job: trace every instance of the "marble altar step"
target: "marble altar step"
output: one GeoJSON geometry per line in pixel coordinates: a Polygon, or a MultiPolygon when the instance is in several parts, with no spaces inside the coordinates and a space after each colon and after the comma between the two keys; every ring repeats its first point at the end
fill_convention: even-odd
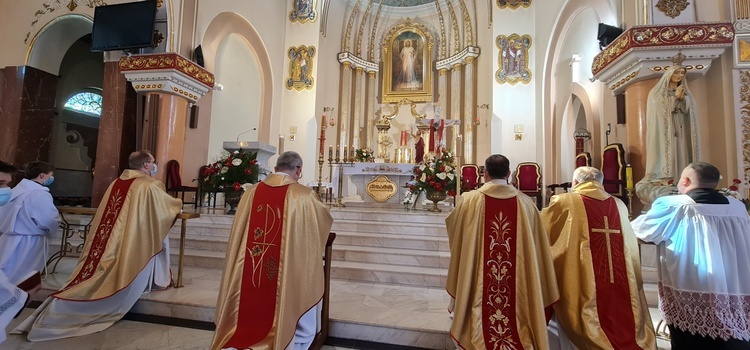
{"type": "Polygon", "coordinates": [[[437,224],[444,225],[448,212],[448,207],[441,213],[434,213],[426,211],[405,211],[401,205],[387,208],[380,208],[370,203],[360,203],[360,205],[347,205],[345,209],[331,208],[331,214],[335,220],[379,221],[384,222],[407,222],[416,223],[437,224]]]}
{"type": "Polygon", "coordinates": [[[444,237],[419,235],[419,236],[359,232],[336,231],[337,235],[335,246],[342,245],[393,248],[414,249],[449,252],[449,245],[447,236],[444,237]]]}
{"type": "Polygon", "coordinates": [[[332,263],[332,278],[361,282],[373,282],[394,285],[415,286],[441,288],[445,287],[447,275],[447,268],[443,268],[397,265],[349,261],[344,261],[334,260],[332,263]]]}
{"type": "Polygon", "coordinates": [[[447,268],[450,261],[450,253],[437,251],[412,249],[394,248],[375,247],[351,245],[342,245],[340,244],[332,251],[333,267],[337,267],[339,261],[371,263],[404,266],[413,266],[437,268],[447,268]]]}
{"type": "Polygon", "coordinates": [[[365,233],[399,234],[406,235],[416,236],[420,235],[425,236],[434,236],[447,237],[447,231],[444,223],[417,223],[409,221],[377,221],[342,219],[335,219],[331,231],[336,232],[343,231],[365,233]]]}

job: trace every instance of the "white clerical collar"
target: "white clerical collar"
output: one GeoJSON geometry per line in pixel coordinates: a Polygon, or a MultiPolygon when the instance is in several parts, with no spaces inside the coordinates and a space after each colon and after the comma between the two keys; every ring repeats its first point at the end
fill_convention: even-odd
{"type": "Polygon", "coordinates": [[[494,180],[490,180],[489,183],[500,185],[508,185],[508,183],[506,179],[492,179],[494,180]]]}

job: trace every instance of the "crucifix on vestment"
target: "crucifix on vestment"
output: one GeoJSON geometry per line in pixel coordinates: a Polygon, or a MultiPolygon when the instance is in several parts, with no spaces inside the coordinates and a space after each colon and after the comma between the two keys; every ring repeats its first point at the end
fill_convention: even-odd
{"type": "Polygon", "coordinates": [[[610,234],[615,234],[620,233],[620,230],[610,229],[609,226],[608,216],[603,216],[604,224],[604,228],[592,228],[591,231],[598,233],[603,233],[605,236],[607,248],[608,262],[609,267],[610,283],[614,283],[613,264],[611,247],[610,234]]]}

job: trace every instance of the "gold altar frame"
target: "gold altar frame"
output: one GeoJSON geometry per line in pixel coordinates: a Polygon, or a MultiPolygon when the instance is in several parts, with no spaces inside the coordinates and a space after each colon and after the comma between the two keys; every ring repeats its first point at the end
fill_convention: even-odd
{"type": "Polygon", "coordinates": [[[382,46],[382,53],[381,57],[383,66],[382,75],[382,103],[398,102],[405,98],[415,102],[428,102],[433,101],[432,84],[433,67],[432,56],[434,44],[432,33],[423,25],[408,18],[405,21],[395,26],[386,34],[382,46]],[[415,67],[417,75],[421,74],[421,79],[417,80],[418,86],[404,88],[405,83],[401,83],[394,70],[394,65],[401,62],[400,54],[405,45],[415,47],[415,60],[421,67],[415,67]]]}
{"type": "Polygon", "coordinates": [[[298,91],[305,89],[309,90],[313,88],[314,84],[313,72],[316,50],[314,46],[300,45],[302,46],[296,47],[292,46],[288,48],[288,56],[289,60],[288,73],[286,80],[286,88],[290,90],[294,89],[298,91]]]}

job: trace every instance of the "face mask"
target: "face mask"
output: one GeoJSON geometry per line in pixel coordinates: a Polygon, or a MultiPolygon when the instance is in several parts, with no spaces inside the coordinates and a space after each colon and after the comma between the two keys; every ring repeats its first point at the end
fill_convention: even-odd
{"type": "Polygon", "coordinates": [[[151,176],[154,176],[157,172],[157,164],[154,164],[154,166],[150,173],[151,176]]]}
{"type": "Polygon", "coordinates": [[[43,185],[43,186],[47,187],[51,185],[54,181],[54,176],[52,176],[46,180],[45,181],[43,185]]]}
{"type": "Polygon", "coordinates": [[[11,188],[7,187],[3,188],[0,188],[0,206],[3,206],[9,202],[11,197],[11,192],[12,194],[11,188]]]}

